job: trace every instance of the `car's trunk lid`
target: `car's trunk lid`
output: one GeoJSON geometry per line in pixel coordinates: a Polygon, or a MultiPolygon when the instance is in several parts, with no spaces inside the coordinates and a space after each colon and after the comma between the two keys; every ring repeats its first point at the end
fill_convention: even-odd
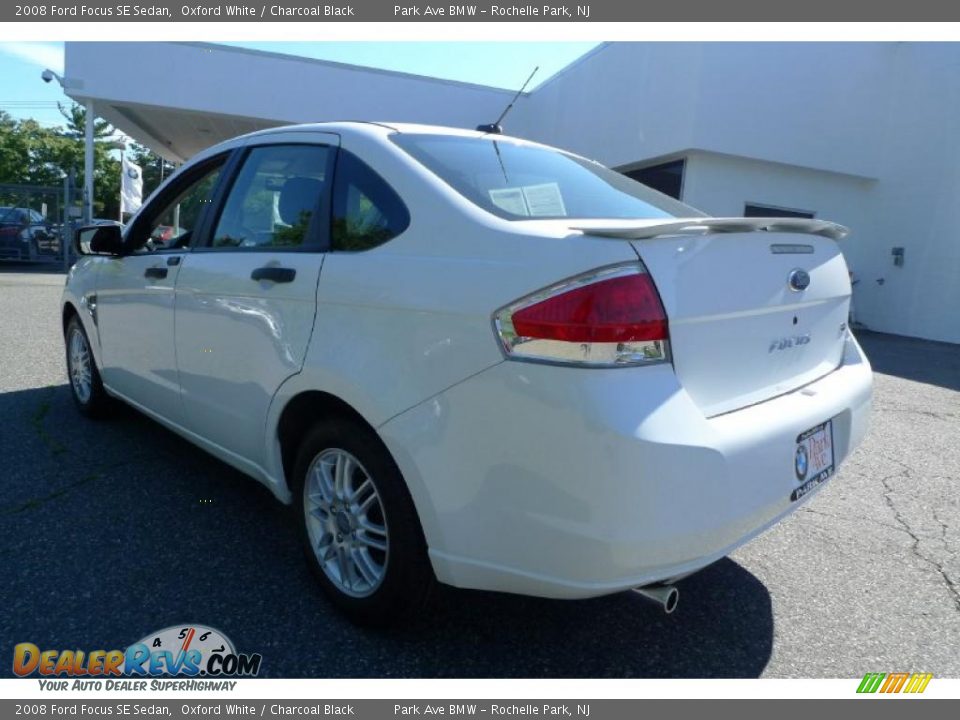
{"type": "Polygon", "coordinates": [[[641,221],[630,223],[603,221],[574,224],[587,234],[630,240],[656,283],[668,317],[674,367],[682,386],[706,416],[715,416],[789,392],[833,371],[841,361],[849,305],[850,285],[846,263],[834,239],[844,236],[845,229],[830,222],[784,219],[724,219],[700,218],[689,221],[641,221]],[[802,287],[805,272],[809,285],[802,287]]]}

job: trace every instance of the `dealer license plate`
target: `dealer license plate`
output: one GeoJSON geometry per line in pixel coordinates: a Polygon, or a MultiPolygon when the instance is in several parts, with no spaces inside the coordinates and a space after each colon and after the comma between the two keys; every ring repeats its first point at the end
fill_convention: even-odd
{"type": "Polygon", "coordinates": [[[800,485],[791,493],[791,501],[797,501],[816,488],[832,476],[835,469],[833,444],[832,419],[823,423],[800,434],[797,438],[794,461],[796,478],[800,485]]]}

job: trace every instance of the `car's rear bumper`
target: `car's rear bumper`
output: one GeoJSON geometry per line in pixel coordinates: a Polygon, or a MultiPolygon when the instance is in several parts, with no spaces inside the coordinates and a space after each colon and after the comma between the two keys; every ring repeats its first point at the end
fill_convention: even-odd
{"type": "Polygon", "coordinates": [[[793,503],[789,497],[799,484],[793,471],[797,434],[832,418],[835,461],[838,466],[861,440],[867,427],[872,385],[871,367],[852,337],[846,343],[843,365],[831,374],[794,392],[718,417],[706,418],[678,384],[670,366],[593,370],[504,361],[385,423],[379,430],[408,481],[422,520],[438,579],[457,586],[556,597],[589,597],[683,576],[719,559],[807,501],[816,491],[793,503]]]}

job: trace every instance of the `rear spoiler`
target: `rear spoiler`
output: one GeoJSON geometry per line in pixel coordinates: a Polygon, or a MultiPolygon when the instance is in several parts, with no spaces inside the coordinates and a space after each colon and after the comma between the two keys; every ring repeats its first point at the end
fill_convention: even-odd
{"type": "Polygon", "coordinates": [[[606,224],[610,221],[593,223],[581,223],[570,228],[590,235],[604,237],[634,240],[645,239],[668,235],[682,235],[728,233],[767,232],[776,232],[818,235],[838,240],[846,236],[849,230],[844,226],[828,221],[798,218],[716,218],[705,217],[697,218],[648,222],[634,225],[622,224],[606,224]]]}

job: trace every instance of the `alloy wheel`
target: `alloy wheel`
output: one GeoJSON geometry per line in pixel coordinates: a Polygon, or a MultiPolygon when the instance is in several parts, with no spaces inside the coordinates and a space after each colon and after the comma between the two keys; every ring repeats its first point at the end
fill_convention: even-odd
{"type": "Polygon", "coordinates": [[[74,328],[70,336],[68,357],[69,363],[69,374],[73,390],[79,402],[84,405],[89,402],[92,394],[92,378],[91,355],[86,338],[80,329],[74,328]]]}
{"type": "Polygon", "coordinates": [[[352,597],[366,597],[374,593],[381,584],[386,573],[389,551],[388,528],[381,498],[369,473],[352,453],[332,447],[318,454],[309,467],[304,488],[303,506],[307,530],[312,550],[325,575],[341,592],[352,597]]]}

